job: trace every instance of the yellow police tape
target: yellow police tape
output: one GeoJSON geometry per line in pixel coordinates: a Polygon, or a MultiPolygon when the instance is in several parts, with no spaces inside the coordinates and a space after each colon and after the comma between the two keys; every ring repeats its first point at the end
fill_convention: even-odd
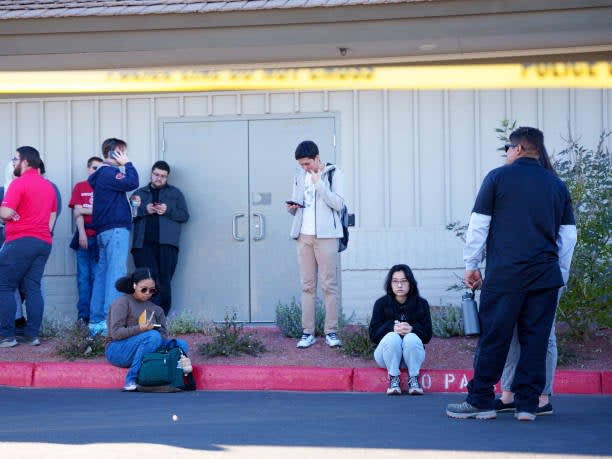
{"type": "Polygon", "coordinates": [[[421,89],[484,89],[509,88],[612,88],[612,62],[576,62],[567,63],[467,65],[393,66],[372,66],[239,70],[204,70],[183,68],[167,69],[72,71],[0,72],[0,93],[11,94],[168,92],[183,91],[272,90],[421,89]]]}

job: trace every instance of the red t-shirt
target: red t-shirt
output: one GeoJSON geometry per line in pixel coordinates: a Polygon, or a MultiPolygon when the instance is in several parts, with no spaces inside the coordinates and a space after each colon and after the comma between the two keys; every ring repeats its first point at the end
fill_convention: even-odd
{"type": "Polygon", "coordinates": [[[2,207],[8,207],[16,212],[13,218],[5,223],[6,242],[26,237],[31,237],[39,239],[51,244],[52,240],[49,226],[50,214],[57,211],[57,202],[55,190],[50,182],[40,175],[38,169],[29,169],[20,177],[11,182],[2,202],[2,207]]]}
{"type": "MultiPolygon", "coordinates": [[[[91,209],[93,206],[93,189],[86,179],[85,181],[76,183],[73,189],[70,201],[68,205],[72,209],[77,205],[81,205],[82,207],[91,209]]],[[[88,225],[92,223],[92,215],[83,215],[84,224],[88,225]]],[[[96,231],[90,228],[86,228],[85,230],[87,237],[92,237],[96,235],[96,231]]]]}

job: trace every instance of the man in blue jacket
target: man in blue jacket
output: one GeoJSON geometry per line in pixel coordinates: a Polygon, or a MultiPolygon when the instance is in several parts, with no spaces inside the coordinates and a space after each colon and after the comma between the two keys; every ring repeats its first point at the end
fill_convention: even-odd
{"type": "Polygon", "coordinates": [[[132,218],[130,206],[126,193],[137,188],[139,184],[138,174],[127,155],[127,144],[122,140],[110,137],[102,143],[103,164],[87,179],[94,191],[92,226],[96,232],[99,249],[99,260],[95,274],[90,309],[90,329],[93,334],[106,334],[106,319],[108,310],[111,304],[120,294],[115,287],[116,280],[126,275],[126,266],[129,249],[129,237],[132,218]],[[125,172],[120,171],[119,166],[124,166],[125,172]]]}

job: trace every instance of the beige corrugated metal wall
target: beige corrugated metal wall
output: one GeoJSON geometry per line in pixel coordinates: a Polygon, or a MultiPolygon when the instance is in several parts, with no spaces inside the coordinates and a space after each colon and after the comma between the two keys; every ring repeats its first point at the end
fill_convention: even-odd
{"type": "MultiPolygon", "coordinates": [[[[467,219],[481,179],[489,170],[502,162],[494,130],[504,118],[515,119],[522,125],[538,126],[545,132],[547,147],[551,153],[560,150],[569,128],[589,146],[594,146],[602,129],[612,129],[612,98],[609,90],[565,90],[436,91],[370,91],[225,93],[42,98],[38,99],[0,99],[0,137],[5,145],[7,162],[16,146],[32,145],[43,153],[50,179],[59,185],[66,205],[73,183],[84,178],[84,164],[89,155],[98,154],[101,141],[112,135],[128,141],[130,155],[145,181],[150,164],[159,157],[158,119],[163,117],[222,116],[336,112],[340,114],[337,160],[347,175],[347,198],[350,209],[357,214],[357,227],[352,230],[350,249],[342,255],[343,304],[346,312],[356,311],[359,318],[369,314],[373,300],[382,293],[381,285],[386,269],[393,264],[404,261],[414,267],[424,295],[434,304],[457,302],[457,294],[446,292],[446,287],[455,282],[454,273],[461,274],[461,244],[443,227],[450,221],[467,219]]],[[[73,228],[65,206],[56,229],[54,248],[46,270],[47,313],[73,316],[76,297],[74,255],[67,246],[73,228]]]]}

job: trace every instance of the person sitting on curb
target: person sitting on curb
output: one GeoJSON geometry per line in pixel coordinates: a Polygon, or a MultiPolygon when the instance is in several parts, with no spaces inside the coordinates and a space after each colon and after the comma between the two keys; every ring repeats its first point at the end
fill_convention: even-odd
{"type": "Polygon", "coordinates": [[[375,302],[369,327],[369,335],[372,342],[377,345],[374,354],[374,359],[380,367],[387,369],[389,376],[389,385],[387,389],[387,395],[400,395],[400,365],[407,366],[409,375],[408,391],[409,395],[423,395],[423,390],[419,383],[418,378],[421,366],[425,358],[425,352],[424,345],[430,341],[432,336],[432,326],[429,305],[427,301],[419,295],[417,283],[410,268],[404,264],[399,264],[392,267],[387,274],[384,286],[386,294],[375,302]]]}
{"type": "MultiPolygon", "coordinates": [[[[108,361],[113,365],[129,369],[125,379],[124,391],[133,391],[137,390],[137,379],[144,355],[155,351],[161,347],[167,345],[170,341],[166,327],[166,318],[162,308],[154,304],[150,299],[156,293],[155,283],[148,268],[141,268],[136,270],[130,275],[120,278],[116,281],[115,288],[120,292],[125,294],[115,300],[110,307],[107,320],[107,327],[108,333],[105,339],[105,354],[108,361]],[[144,313],[145,320],[138,320],[144,313]]],[[[177,344],[185,354],[188,354],[188,343],[181,339],[176,339],[177,344]]],[[[190,365],[190,362],[183,362],[183,367],[190,365]]]]}

